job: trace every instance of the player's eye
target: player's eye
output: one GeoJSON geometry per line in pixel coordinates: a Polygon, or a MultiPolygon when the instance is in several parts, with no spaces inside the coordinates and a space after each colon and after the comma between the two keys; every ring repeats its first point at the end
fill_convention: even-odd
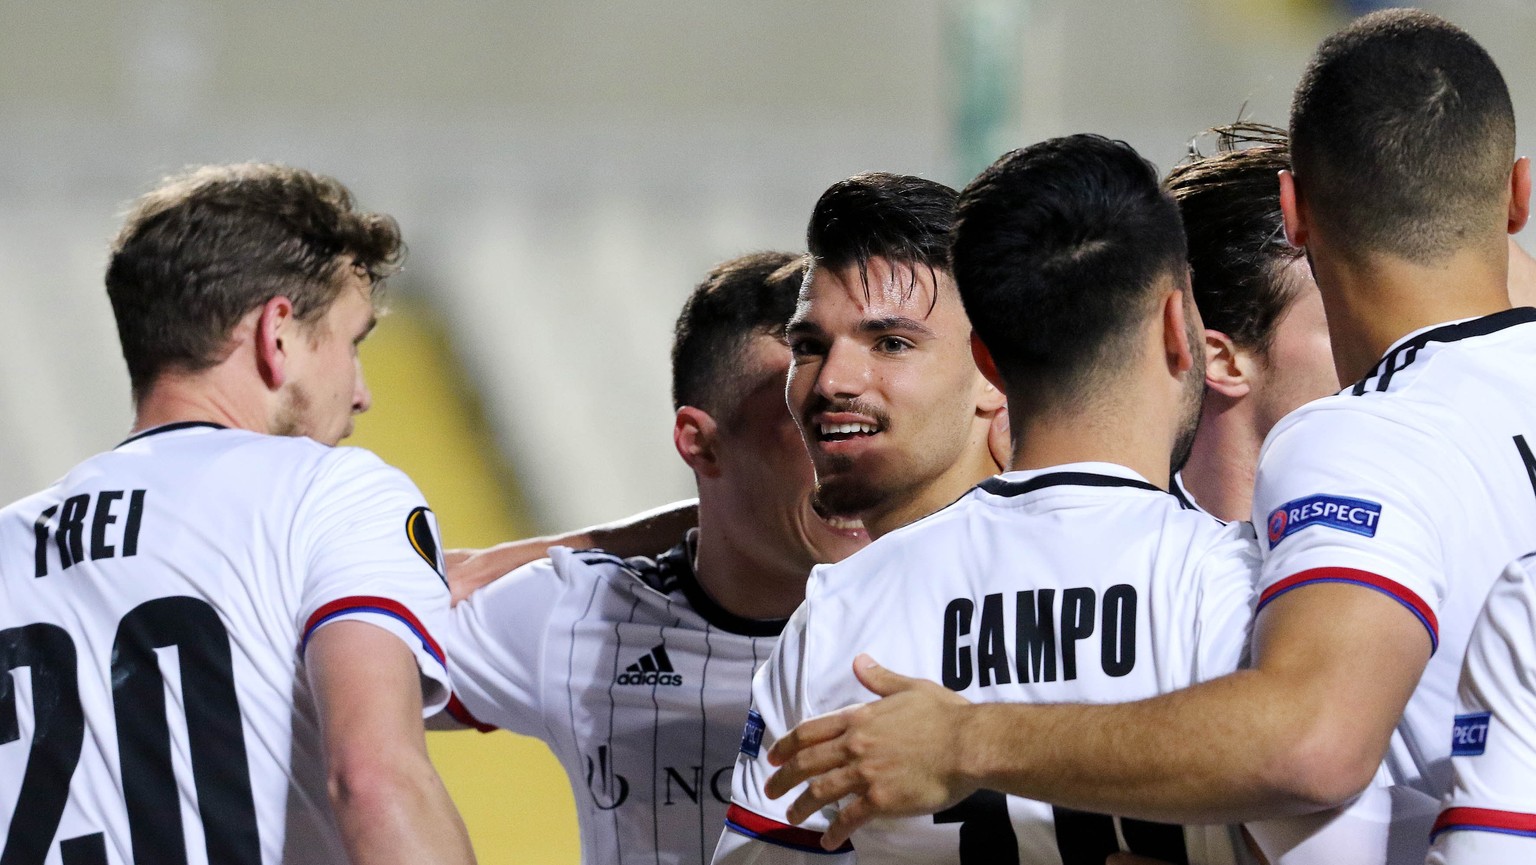
{"type": "Polygon", "coordinates": [[[875,344],[876,350],[885,353],[901,353],[913,347],[912,343],[899,337],[891,336],[885,336],[878,339],[875,344]]]}
{"type": "Polygon", "coordinates": [[[825,353],[824,348],[819,341],[804,337],[790,337],[789,346],[792,356],[798,359],[819,356],[825,353]]]}

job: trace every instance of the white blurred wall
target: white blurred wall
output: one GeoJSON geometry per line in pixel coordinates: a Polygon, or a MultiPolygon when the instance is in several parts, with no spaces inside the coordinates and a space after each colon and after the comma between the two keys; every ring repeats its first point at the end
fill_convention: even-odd
{"type": "MultiPolygon", "coordinates": [[[[163,174],[185,164],[257,158],[290,162],[338,175],[370,206],[399,216],[413,253],[397,290],[427,297],[442,313],[542,525],[553,527],[612,517],[689,492],[691,481],[671,450],[667,355],[671,324],[685,294],[712,262],[755,248],[798,248],[810,206],[826,184],[863,169],[897,170],[962,183],[951,132],[955,88],[950,25],[972,0],[562,2],[221,2],[217,0],[78,0],[69,4],[0,1],[0,305],[8,314],[0,351],[0,499],[9,500],[49,481],[77,460],[120,439],[130,423],[126,381],[99,275],[121,206],[163,174]]],[[[1193,132],[1239,115],[1283,124],[1290,89],[1316,39],[1340,20],[1306,13],[1305,0],[1039,0],[1019,6],[1017,144],[1076,130],[1127,138],[1163,168],[1175,162],[1193,132]]],[[[1529,51],[1536,15],[1520,2],[1431,3],[1482,38],[1506,71],[1522,121],[1536,116],[1529,51]]]]}

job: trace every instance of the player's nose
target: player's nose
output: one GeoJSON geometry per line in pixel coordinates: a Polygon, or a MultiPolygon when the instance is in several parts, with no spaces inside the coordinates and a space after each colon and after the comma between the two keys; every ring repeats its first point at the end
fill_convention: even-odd
{"type": "Polygon", "coordinates": [[[359,364],[356,374],[352,407],[354,413],[366,412],[371,407],[372,399],[371,392],[368,387],[359,364]]]}
{"type": "Polygon", "coordinates": [[[817,394],[828,400],[847,399],[863,393],[868,379],[868,364],[861,362],[861,354],[855,346],[835,343],[828,350],[817,374],[815,385],[817,394]]]}

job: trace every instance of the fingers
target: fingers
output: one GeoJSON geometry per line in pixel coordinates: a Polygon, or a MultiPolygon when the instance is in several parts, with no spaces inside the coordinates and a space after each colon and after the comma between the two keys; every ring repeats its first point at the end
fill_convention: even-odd
{"type": "Polygon", "coordinates": [[[848,715],[846,711],[834,713],[804,721],[774,743],[769,751],[768,760],[771,765],[780,766],[785,765],[798,753],[807,748],[835,738],[845,732],[848,721],[848,715]]]}
{"type": "Polygon", "coordinates": [[[841,809],[821,838],[821,846],[828,851],[836,850],[848,841],[852,834],[870,820],[875,815],[864,797],[860,796],[841,809]]]}
{"type": "Polygon", "coordinates": [[[813,779],[807,787],[786,812],[789,823],[798,825],[826,806],[834,804],[846,796],[863,792],[865,786],[861,777],[851,768],[839,768],[813,779]]]}
{"type": "Polygon", "coordinates": [[[899,675],[880,666],[869,655],[860,653],[854,661],[853,668],[856,677],[864,687],[881,697],[889,696],[904,690],[909,690],[923,681],[899,675]]]}
{"type": "Polygon", "coordinates": [[[772,800],[781,797],[801,784],[817,776],[846,766],[850,761],[847,750],[840,738],[808,747],[798,752],[767,780],[764,791],[772,800]]]}

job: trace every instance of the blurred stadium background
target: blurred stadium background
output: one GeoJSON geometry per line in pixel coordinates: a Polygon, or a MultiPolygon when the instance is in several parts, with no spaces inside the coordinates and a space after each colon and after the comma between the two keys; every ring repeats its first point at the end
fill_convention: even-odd
{"type": "MultiPolygon", "coordinates": [[[[1126,139],[1166,170],[1200,129],[1242,117],[1284,125],[1290,90],[1314,43],[1371,0],[927,0],[567,2],[350,0],[237,3],[226,0],[0,0],[0,298],[7,313],[0,345],[0,497],[16,499],[121,438],[131,422],[127,383],[101,281],[105,246],[126,203],[164,174],[189,164],[254,159],[288,162],[339,176],[368,207],[396,214],[413,249],[407,271],[392,284],[392,313],[363,350],[376,405],[353,438],[413,474],[439,513],[448,546],[472,546],[607,519],[690,494],[691,480],[671,450],[667,362],[671,324],[687,291],[713,262],[756,248],[798,249],[813,200],[830,182],[868,168],[914,173],[960,185],[1003,150],[1056,134],[1090,130],[1126,139]]],[[[482,862],[575,863],[578,857],[571,791],[543,745],[506,734],[432,734],[432,748],[468,821],[482,862]]],[[[1536,5],[1517,0],[1424,3],[1470,30],[1502,64],[1524,123],[1536,107],[1536,5]]]]}

